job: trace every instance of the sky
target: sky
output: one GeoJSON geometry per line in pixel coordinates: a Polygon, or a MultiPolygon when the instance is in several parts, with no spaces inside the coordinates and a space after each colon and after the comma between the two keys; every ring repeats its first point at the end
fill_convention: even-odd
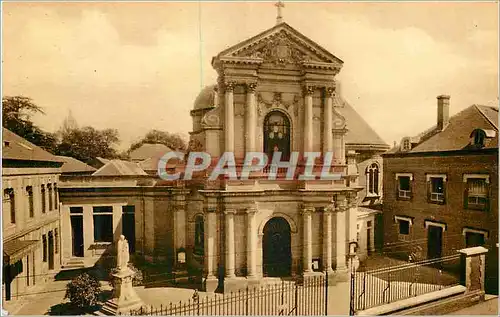
{"type": "MultiPolygon", "coordinates": [[[[30,97],[45,110],[46,115],[37,115],[32,119],[45,130],[55,132],[70,112],[80,126],[90,125],[98,129],[117,128],[122,141],[119,148],[125,149],[151,129],[182,133],[187,138],[192,126],[189,112],[200,89],[215,82],[217,76],[210,63],[211,58],[226,48],[245,40],[275,25],[276,9],[273,2],[202,2],[43,3],[2,2],[2,88],[4,96],[21,95],[30,97]]],[[[454,114],[473,104],[498,105],[498,8],[496,3],[464,2],[396,2],[386,3],[300,2],[284,1],[283,20],[345,62],[338,76],[343,96],[387,143],[399,142],[402,137],[419,133],[436,123],[436,96],[442,94],[451,95],[450,113],[454,114]]]]}

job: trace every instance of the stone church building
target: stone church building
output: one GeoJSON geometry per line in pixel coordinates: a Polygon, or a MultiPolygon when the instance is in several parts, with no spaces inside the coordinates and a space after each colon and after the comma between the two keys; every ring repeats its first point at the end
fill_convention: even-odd
{"type": "MultiPolygon", "coordinates": [[[[234,152],[239,172],[246,152],[263,152],[270,155],[277,150],[282,152],[282,161],[286,161],[292,152],[333,152],[333,163],[329,170],[343,176],[335,180],[301,179],[289,180],[283,178],[285,172],[281,167],[275,180],[268,179],[269,167],[247,180],[220,179],[210,182],[206,174],[199,175],[190,181],[166,181],[145,173],[136,162],[111,161],[90,176],[60,176],[60,194],[62,205],[61,232],[66,239],[62,242],[63,265],[93,265],[122,233],[132,242],[131,251],[149,261],[162,262],[174,272],[185,269],[202,272],[204,290],[213,292],[218,288],[227,291],[258,284],[270,277],[308,276],[329,273],[330,280],[347,290],[350,243],[356,241],[359,194],[367,190],[357,182],[366,172],[358,170],[356,158],[363,151],[366,161],[389,148],[339,94],[336,76],[344,64],[341,60],[284,22],[279,24],[245,41],[226,49],[213,58],[212,65],[218,74],[217,83],[202,89],[191,112],[193,123],[190,142],[197,145],[196,150],[208,152],[212,158],[218,158],[225,152],[234,152]]],[[[318,175],[324,158],[317,158],[314,173],[318,175]]],[[[300,156],[298,170],[306,168],[304,159],[300,156]]]]}

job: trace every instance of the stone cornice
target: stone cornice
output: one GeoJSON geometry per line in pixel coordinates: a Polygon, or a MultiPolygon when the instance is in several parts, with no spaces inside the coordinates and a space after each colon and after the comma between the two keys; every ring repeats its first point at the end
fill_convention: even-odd
{"type": "Polygon", "coordinates": [[[255,57],[244,57],[228,56],[224,56],[219,59],[219,62],[223,64],[227,63],[228,64],[246,64],[259,65],[263,63],[263,58],[255,57]]]}

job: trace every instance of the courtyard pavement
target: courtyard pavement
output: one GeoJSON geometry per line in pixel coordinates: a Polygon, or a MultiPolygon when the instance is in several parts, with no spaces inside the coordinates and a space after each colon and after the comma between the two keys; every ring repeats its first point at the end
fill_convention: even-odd
{"type": "Polygon", "coordinates": [[[473,306],[469,307],[453,312],[447,315],[488,315],[498,316],[498,302],[499,298],[496,296],[492,296],[489,300],[488,297],[491,297],[487,295],[487,301],[480,303],[473,306]]]}

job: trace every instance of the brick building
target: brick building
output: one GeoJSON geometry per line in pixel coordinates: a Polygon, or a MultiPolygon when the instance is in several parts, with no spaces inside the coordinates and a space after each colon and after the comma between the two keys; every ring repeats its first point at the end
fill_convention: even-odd
{"type": "Polygon", "coordinates": [[[7,310],[26,294],[33,290],[35,286],[50,281],[60,268],[60,242],[58,184],[59,177],[63,161],[3,127],[2,162],[2,188],[3,192],[2,211],[3,257],[2,300],[7,310]]]}
{"type": "Polygon", "coordinates": [[[384,226],[384,252],[407,259],[410,254],[426,258],[434,258],[452,254],[461,248],[482,245],[489,249],[486,266],[486,290],[497,294],[498,290],[498,109],[476,105],[471,106],[449,118],[449,96],[438,96],[437,101],[438,117],[436,126],[413,138],[407,137],[403,138],[400,146],[384,154],[384,204],[383,208],[384,226]]]}

